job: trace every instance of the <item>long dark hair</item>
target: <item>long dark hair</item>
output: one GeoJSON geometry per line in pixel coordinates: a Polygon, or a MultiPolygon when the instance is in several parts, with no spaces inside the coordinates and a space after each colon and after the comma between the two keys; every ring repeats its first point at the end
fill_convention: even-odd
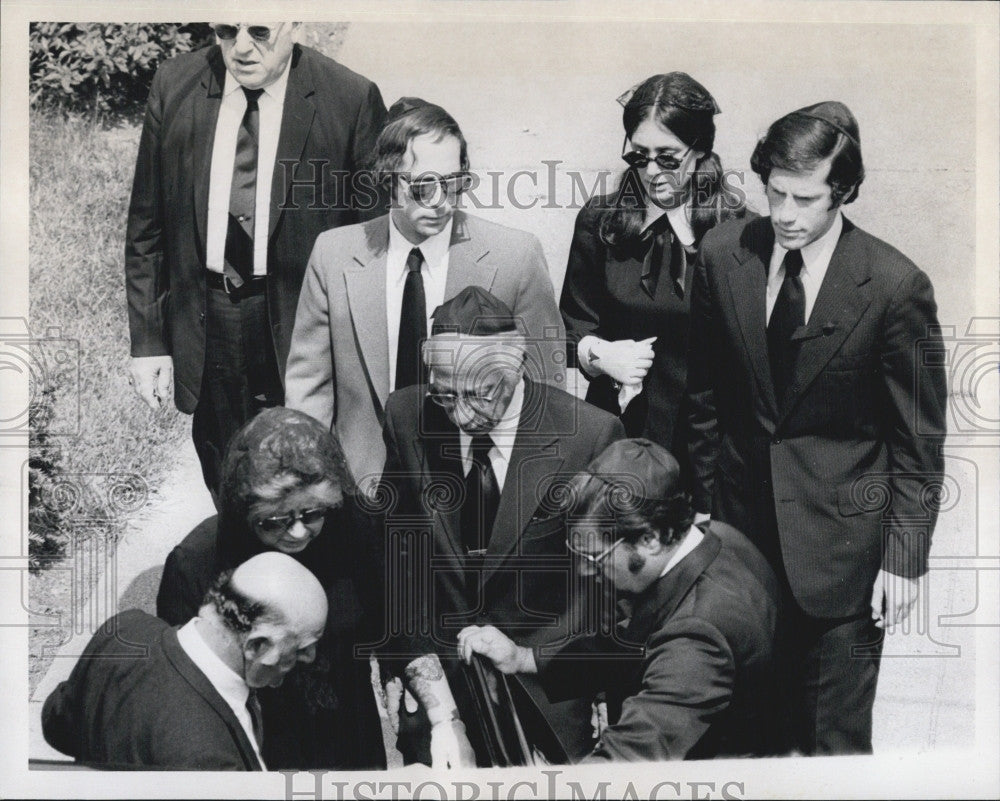
{"type": "MultiPolygon", "coordinates": [[[[630,140],[641,123],[650,118],[672,133],[686,145],[705,154],[695,165],[691,178],[692,209],[691,226],[697,244],[705,233],[721,221],[738,213],[743,208],[743,199],[724,185],[721,159],[713,152],[715,133],[714,115],[720,111],[712,95],[699,83],[682,71],[652,76],[639,84],[624,102],[623,122],[626,138],[630,140]]],[[[601,215],[599,229],[601,240],[610,248],[623,249],[642,238],[646,212],[645,191],[635,168],[628,168],[622,175],[610,204],[601,215]]]]}

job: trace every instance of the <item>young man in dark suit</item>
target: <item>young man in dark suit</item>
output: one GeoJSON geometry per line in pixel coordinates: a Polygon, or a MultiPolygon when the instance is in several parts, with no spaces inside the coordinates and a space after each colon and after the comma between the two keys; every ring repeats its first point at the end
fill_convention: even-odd
{"type": "Polygon", "coordinates": [[[694,278],[689,376],[693,457],[701,506],[711,504],[712,517],[742,530],[769,559],[783,586],[784,608],[779,628],[778,656],[785,672],[789,747],[807,755],[871,752],[872,712],[884,629],[904,620],[915,602],[919,578],[924,574],[937,511],[933,499],[942,480],[946,390],[943,366],[918,363],[918,342],[941,348],[933,290],[927,276],[898,251],[846,220],[840,208],[855,199],[864,176],[857,121],[843,103],[824,102],[792,112],[775,122],[757,146],[750,163],[766,186],[770,217],[724,224],[705,235],[694,278]]]}
{"type": "Polygon", "coordinates": [[[154,409],[168,399],[172,380],[176,405],[182,412],[194,414],[192,433],[207,485],[215,492],[222,455],[231,433],[261,408],[283,403],[282,377],[291,339],[298,297],[310,249],[321,231],[379,215],[382,196],[363,172],[385,117],[384,103],[375,84],[311,49],[296,44],[300,23],[216,24],[217,45],[166,61],[158,70],[151,86],[138,154],[126,235],[125,270],[131,341],[131,378],[137,393],[154,409]]]}
{"type": "Polygon", "coordinates": [[[581,575],[599,578],[619,601],[630,603],[631,617],[616,633],[588,631],[553,649],[520,647],[494,626],[470,626],[458,634],[460,655],[468,663],[476,652],[488,657],[503,673],[538,673],[545,690],[553,700],[607,692],[609,724],[586,762],[637,761],[767,755],[774,746],[772,653],[779,587],[765,559],[741,533],[717,520],[707,527],[693,527],[690,501],[682,489],[680,465],[664,448],[644,438],[615,442],[574,478],[570,486],[569,535],[581,575]]]}
{"type": "Polygon", "coordinates": [[[196,617],[177,629],[137,609],[125,611],[108,621],[92,639],[71,674],[48,696],[42,711],[43,733],[49,745],[91,767],[137,769],[266,770],[260,752],[265,734],[255,688],[279,685],[296,664],[312,662],[317,641],[323,633],[328,608],[325,591],[310,571],[285,554],[268,551],[217,577],[196,617]]]}
{"type": "MultiPolygon", "coordinates": [[[[473,622],[491,622],[526,643],[547,642],[564,637],[572,566],[565,544],[566,526],[558,505],[561,487],[610,443],[625,436],[619,419],[564,392],[525,377],[526,343],[509,306],[479,287],[471,285],[434,311],[432,334],[422,349],[430,383],[401,389],[389,396],[385,414],[386,465],[382,478],[383,498],[396,501],[385,513],[390,560],[399,559],[410,584],[390,608],[400,623],[379,654],[394,663],[421,706],[411,721],[403,709],[399,747],[409,761],[425,761],[439,767],[471,764],[489,765],[470,694],[453,654],[458,630],[473,622]],[[464,722],[476,753],[473,758],[460,723],[464,722]]],[[[521,698],[529,739],[551,756],[565,750],[577,756],[590,749],[591,698],[551,705],[533,677],[526,677],[521,698]]]]}

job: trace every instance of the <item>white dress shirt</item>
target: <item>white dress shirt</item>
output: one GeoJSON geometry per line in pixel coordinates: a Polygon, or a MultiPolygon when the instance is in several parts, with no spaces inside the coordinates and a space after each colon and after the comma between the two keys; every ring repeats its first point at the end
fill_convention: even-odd
{"type": "Polygon", "coordinates": [[[219,658],[203,639],[196,625],[200,618],[194,617],[177,631],[177,635],[180,646],[196,666],[205,676],[231,709],[247,736],[261,765],[262,769],[266,770],[253,729],[253,725],[250,713],[246,705],[250,691],[244,680],[219,658]]]}
{"type": "Polygon", "coordinates": [[[684,558],[689,554],[701,543],[704,538],[704,533],[697,526],[692,525],[682,540],[661,572],[660,577],[664,576],[671,570],[684,558]]]}
{"type": "MultiPolygon", "coordinates": [[[[838,210],[830,229],[822,236],[801,249],[803,266],[800,274],[805,297],[805,321],[807,323],[843,228],[842,213],[838,210]]],[[[785,275],[783,261],[787,250],[775,242],[769,266],[766,293],[766,319],[769,320],[782,285],[785,275]]]]}
{"type": "Polygon", "coordinates": [[[408,272],[407,259],[412,249],[418,246],[423,256],[421,271],[425,296],[428,333],[432,314],[444,301],[453,218],[442,231],[426,239],[420,245],[414,245],[398,230],[390,213],[389,240],[386,261],[386,306],[388,329],[390,391],[394,390],[400,323],[404,289],[408,272]]]}
{"type": "MultiPolygon", "coordinates": [[[[206,242],[206,263],[209,270],[222,272],[224,268],[226,239],[232,178],[239,129],[247,107],[247,100],[240,84],[227,70],[213,144],[208,201],[208,216],[206,242]]],[[[259,115],[259,130],[254,229],[254,276],[262,276],[267,274],[267,250],[271,189],[291,60],[279,78],[265,88],[258,101],[259,115]]]]}
{"type": "MultiPolygon", "coordinates": [[[[510,402],[503,417],[488,435],[494,444],[488,454],[497,482],[499,492],[503,491],[507,470],[509,466],[523,407],[525,387],[523,379],[515,389],[510,402]]],[[[474,463],[471,451],[472,437],[461,429],[459,433],[461,455],[464,475],[467,477],[474,463]]]]}

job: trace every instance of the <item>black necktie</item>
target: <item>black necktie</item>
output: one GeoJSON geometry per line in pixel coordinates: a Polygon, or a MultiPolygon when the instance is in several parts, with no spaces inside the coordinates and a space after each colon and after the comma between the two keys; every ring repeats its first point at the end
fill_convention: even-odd
{"type": "Polygon", "coordinates": [[[413,248],[408,256],[406,265],[408,270],[403,293],[398,340],[395,382],[394,389],[398,390],[411,385],[421,383],[422,375],[421,343],[426,337],[426,302],[421,271],[423,257],[419,248],[413,248]]]}
{"type": "Polygon", "coordinates": [[[243,87],[247,105],[238,133],[231,187],[225,253],[225,274],[235,287],[239,287],[253,276],[254,258],[254,236],[259,130],[259,114],[258,101],[264,89],[248,89],[243,87]]]}
{"type": "Polygon", "coordinates": [[[494,443],[488,435],[473,436],[471,447],[472,465],[465,479],[465,496],[461,513],[462,541],[469,551],[485,548],[489,541],[498,508],[500,495],[498,483],[488,454],[494,443]]]}
{"type": "Polygon", "coordinates": [[[803,264],[801,252],[797,250],[791,250],[786,253],[783,261],[785,273],[782,285],[772,311],[767,330],[768,349],[773,383],[777,400],[781,406],[794,367],[797,349],[791,340],[793,332],[805,323],[805,295],[800,274],[803,264]]]}
{"type": "Polygon", "coordinates": [[[645,292],[651,299],[655,298],[660,273],[666,264],[671,276],[673,291],[683,300],[683,270],[684,264],[679,241],[673,232],[665,213],[651,225],[649,230],[652,240],[644,258],[641,284],[645,292]]]}
{"type": "Polygon", "coordinates": [[[262,711],[259,699],[255,691],[251,690],[249,693],[246,704],[247,709],[250,715],[253,733],[259,750],[263,750],[263,728],[262,711]]]}

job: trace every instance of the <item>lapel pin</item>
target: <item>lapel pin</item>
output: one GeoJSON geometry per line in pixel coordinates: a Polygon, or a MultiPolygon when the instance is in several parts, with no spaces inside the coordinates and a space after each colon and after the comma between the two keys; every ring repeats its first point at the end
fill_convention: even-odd
{"type": "Polygon", "coordinates": [[[824,336],[828,336],[832,334],[836,329],[836,324],[832,322],[826,322],[822,327],[822,331],[824,336]]]}

